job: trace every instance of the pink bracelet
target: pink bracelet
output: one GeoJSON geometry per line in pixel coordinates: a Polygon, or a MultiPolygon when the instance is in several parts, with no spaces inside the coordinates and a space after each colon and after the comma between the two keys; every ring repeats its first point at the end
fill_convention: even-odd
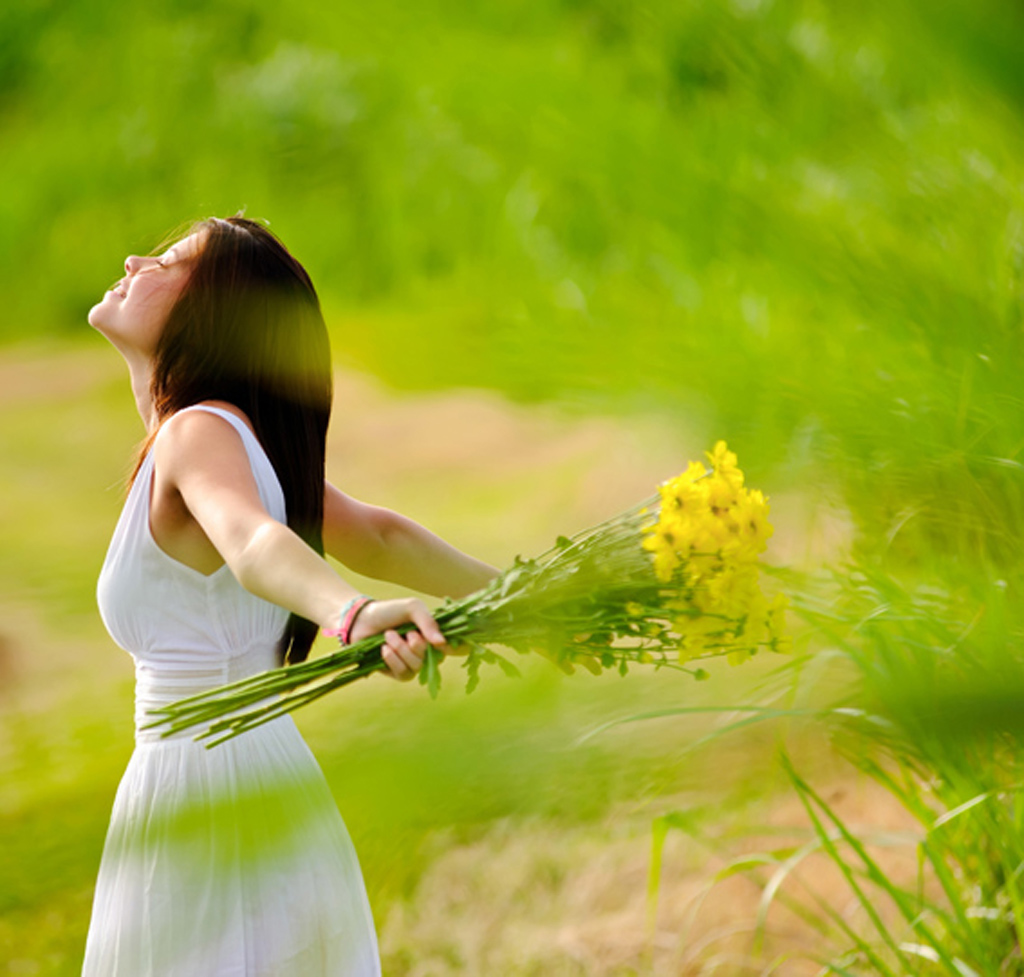
{"type": "Polygon", "coordinates": [[[372,602],[372,598],[362,595],[348,601],[343,607],[340,616],[340,626],[336,629],[323,629],[323,635],[330,637],[337,637],[342,645],[350,644],[351,631],[359,614],[365,606],[372,602]]]}

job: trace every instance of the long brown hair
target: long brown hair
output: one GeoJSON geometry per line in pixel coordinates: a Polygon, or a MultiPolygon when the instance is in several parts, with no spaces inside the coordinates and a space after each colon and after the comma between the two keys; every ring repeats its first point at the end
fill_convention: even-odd
{"type": "MultiPolygon", "coordinates": [[[[143,449],[147,448],[160,424],[180,409],[208,400],[222,400],[237,406],[248,417],[277,474],[285,496],[288,526],[323,556],[322,540],[326,437],[332,396],[332,380],[329,341],[317,294],[306,271],[267,227],[241,216],[200,221],[191,231],[200,233],[199,249],[186,285],[170,313],[155,350],[151,394],[156,423],[143,449]]],[[[317,631],[317,624],[292,613],[279,646],[280,661],[287,663],[305,660],[317,631]]]]}

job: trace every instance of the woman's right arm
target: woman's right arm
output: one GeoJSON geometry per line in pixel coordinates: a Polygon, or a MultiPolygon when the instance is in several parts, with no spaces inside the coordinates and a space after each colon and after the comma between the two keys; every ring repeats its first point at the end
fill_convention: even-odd
{"type": "MultiPolygon", "coordinates": [[[[286,525],[272,518],[263,506],[240,435],[223,419],[205,412],[185,412],[166,422],[154,444],[156,470],[154,495],[180,501],[181,518],[194,521],[245,590],[317,623],[321,627],[337,627],[339,610],[359,593],[286,525]]],[[[385,635],[384,660],[396,678],[411,678],[422,663],[427,641],[448,651],[442,634],[426,606],[417,599],[374,601],[359,614],[351,634],[354,640],[377,633],[385,635]],[[418,629],[402,636],[394,629],[408,622],[418,629]]]]}
{"type": "Polygon", "coordinates": [[[326,551],[352,570],[365,576],[395,583],[410,589],[436,596],[462,597],[482,587],[499,573],[495,568],[462,552],[414,521],[391,510],[358,501],[328,483],[325,492],[323,539],[326,551]]]}

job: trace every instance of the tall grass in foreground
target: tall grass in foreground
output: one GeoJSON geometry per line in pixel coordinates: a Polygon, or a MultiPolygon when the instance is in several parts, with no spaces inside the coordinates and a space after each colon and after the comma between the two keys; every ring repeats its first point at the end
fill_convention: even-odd
{"type": "MultiPolygon", "coordinates": [[[[786,718],[819,725],[854,767],[886,789],[913,818],[915,831],[895,835],[850,822],[782,749],[780,764],[803,809],[808,827],[803,842],[742,856],[719,873],[719,880],[745,872],[763,888],[760,910],[752,925],[751,953],[756,961],[767,931],[769,911],[781,903],[820,934],[821,951],[795,950],[785,958],[819,959],[823,974],[947,974],[964,977],[1024,974],[1021,950],[1024,927],[1024,709],[1024,629],[1019,578],[978,575],[954,588],[947,582],[906,584],[876,566],[861,565],[838,577],[827,589],[805,589],[801,610],[825,648],[815,653],[856,674],[856,681],[841,698],[825,709],[751,708],[720,735],[752,722],[786,718]],[[848,896],[842,903],[824,897],[818,884],[825,864],[848,896]],[[916,871],[898,871],[886,849],[896,846],[914,855],[916,871]]],[[[656,900],[661,845],[670,829],[690,830],[683,812],[665,816],[655,823],[652,895],[656,900]]],[[[765,974],[783,963],[778,959],[763,964],[765,974]]],[[[809,655],[792,666],[798,671],[812,661],[809,655]]]]}

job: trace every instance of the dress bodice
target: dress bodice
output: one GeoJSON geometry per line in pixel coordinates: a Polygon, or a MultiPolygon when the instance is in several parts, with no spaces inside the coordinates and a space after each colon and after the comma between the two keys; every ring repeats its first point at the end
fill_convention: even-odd
{"type": "MultiPolygon", "coordinates": [[[[136,668],[136,725],[148,721],[145,710],[275,666],[277,645],[289,617],[287,611],[245,591],[225,564],[207,576],[166,554],[152,536],[149,514],[155,459],[151,448],[140,467],[115,530],[98,581],[98,601],[102,619],[113,639],[134,657],[136,668]]],[[[284,494],[271,463],[256,437],[239,418],[227,411],[198,404],[185,410],[205,410],[229,422],[243,440],[262,503],[272,518],[286,523],[284,494]]]]}

